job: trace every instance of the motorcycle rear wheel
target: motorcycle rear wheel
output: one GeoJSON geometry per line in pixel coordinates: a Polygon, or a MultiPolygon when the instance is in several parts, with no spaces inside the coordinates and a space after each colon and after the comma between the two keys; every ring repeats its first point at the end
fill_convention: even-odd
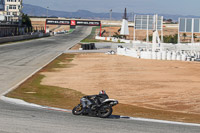
{"type": "Polygon", "coordinates": [[[79,104],[75,107],[74,107],[72,111],[73,115],[81,115],[83,113],[83,109],[81,104],[79,104]]]}
{"type": "Polygon", "coordinates": [[[101,118],[107,118],[111,115],[113,111],[112,107],[108,105],[103,105],[105,106],[101,106],[98,112],[98,116],[101,118]]]}

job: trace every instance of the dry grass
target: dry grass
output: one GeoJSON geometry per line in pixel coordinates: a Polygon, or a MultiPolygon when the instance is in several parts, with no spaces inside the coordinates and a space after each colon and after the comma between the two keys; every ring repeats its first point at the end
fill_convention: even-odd
{"type": "Polygon", "coordinates": [[[82,93],[66,88],[64,88],[53,86],[40,85],[41,81],[45,76],[40,74],[41,72],[52,71],[56,71],[55,69],[61,68],[64,67],[70,67],[66,64],[61,63],[63,60],[69,62],[73,60],[74,55],[72,54],[70,55],[63,55],[59,57],[52,62],[39,72],[30,78],[16,89],[5,96],[21,99],[28,102],[42,105],[49,106],[57,107],[62,108],[71,109],[77,104],[78,104],[80,99],[83,95],[82,93]]]}

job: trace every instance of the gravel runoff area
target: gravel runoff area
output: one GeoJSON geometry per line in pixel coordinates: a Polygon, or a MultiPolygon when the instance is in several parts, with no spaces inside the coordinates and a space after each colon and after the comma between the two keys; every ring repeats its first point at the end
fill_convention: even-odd
{"type": "Polygon", "coordinates": [[[200,63],[198,62],[165,61],[136,59],[129,57],[114,55],[108,55],[101,53],[82,53],[75,56],[74,60],[70,62],[70,67],[64,68],[58,68],[57,71],[43,72],[45,76],[41,84],[46,85],[72,89],[88,95],[97,94],[100,90],[105,89],[108,94],[111,98],[118,99],[121,104],[126,104],[153,109],[194,114],[200,114],[200,73],[197,72],[200,70],[200,63]]]}

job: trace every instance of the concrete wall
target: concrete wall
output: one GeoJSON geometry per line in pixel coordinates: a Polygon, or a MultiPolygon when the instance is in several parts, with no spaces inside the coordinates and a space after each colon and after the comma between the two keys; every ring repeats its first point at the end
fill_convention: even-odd
{"type": "Polygon", "coordinates": [[[10,42],[20,41],[25,40],[34,39],[43,37],[47,37],[51,35],[50,34],[38,33],[37,34],[29,35],[24,35],[16,36],[8,37],[4,37],[0,38],[0,44],[10,42]]]}

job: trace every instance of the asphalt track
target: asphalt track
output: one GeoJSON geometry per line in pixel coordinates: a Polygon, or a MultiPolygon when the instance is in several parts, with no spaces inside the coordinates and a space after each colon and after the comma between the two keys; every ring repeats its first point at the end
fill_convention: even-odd
{"type": "MultiPolygon", "coordinates": [[[[117,116],[112,118],[103,119],[92,117],[78,116],[74,116],[70,113],[29,107],[0,101],[0,133],[81,133],[86,133],[90,132],[95,133],[200,133],[200,126],[193,126],[176,124],[141,121],[125,119],[121,119],[117,116]]],[[[88,35],[90,30],[84,27],[80,27],[70,35],[63,35],[47,38],[25,42],[14,43],[8,45],[0,46],[0,93],[2,94],[9,89],[16,85],[22,80],[43,66],[47,63],[70,47],[78,42],[83,38],[88,35]]]]}
{"type": "Polygon", "coordinates": [[[35,71],[46,64],[58,55],[62,53],[67,49],[71,47],[75,44],[79,42],[89,34],[91,30],[91,28],[84,27],[80,27],[71,34],[66,35],[62,35],[46,38],[25,42],[11,43],[13,44],[4,45],[0,46],[0,94],[4,93],[6,91],[10,88],[14,86],[35,71]]]}

